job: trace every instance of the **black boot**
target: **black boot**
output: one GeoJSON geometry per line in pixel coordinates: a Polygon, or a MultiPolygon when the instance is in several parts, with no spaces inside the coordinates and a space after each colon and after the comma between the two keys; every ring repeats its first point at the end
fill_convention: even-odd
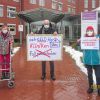
{"type": "Polygon", "coordinates": [[[87,91],[88,95],[89,94],[93,93],[93,88],[89,87],[89,89],[87,91]]]}
{"type": "Polygon", "coordinates": [[[98,96],[100,96],[100,85],[97,85],[98,92],[98,96]]]}
{"type": "Polygon", "coordinates": [[[53,75],[51,75],[51,80],[56,80],[55,76],[53,75]]]}
{"type": "Polygon", "coordinates": [[[98,89],[98,96],[100,96],[100,89],[98,89]]]}
{"type": "Polygon", "coordinates": [[[41,79],[44,80],[46,79],[46,74],[42,74],[41,79]]]}
{"type": "Polygon", "coordinates": [[[56,80],[56,79],[54,75],[54,62],[52,61],[50,61],[50,70],[51,80],[56,80]]]}

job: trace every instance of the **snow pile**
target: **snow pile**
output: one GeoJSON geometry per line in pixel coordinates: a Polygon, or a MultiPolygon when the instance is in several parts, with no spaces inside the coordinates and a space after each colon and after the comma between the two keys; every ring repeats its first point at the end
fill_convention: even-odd
{"type": "MultiPolygon", "coordinates": [[[[86,74],[87,76],[87,70],[81,60],[82,56],[83,58],[83,53],[74,49],[70,46],[62,46],[65,48],[65,52],[69,53],[73,60],[74,59],[76,63],[76,64],[80,69],[80,70],[86,74]]],[[[94,72],[93,71],[93,75],[94,83],[96,83],[96,80],[94,72]]]]}
{"type": "Polygon", "coordinates": [[[13,57],[17,52],[20,48],[21,47],[15,47],[13,51],[13,54],[11,56],[13,57]]]}

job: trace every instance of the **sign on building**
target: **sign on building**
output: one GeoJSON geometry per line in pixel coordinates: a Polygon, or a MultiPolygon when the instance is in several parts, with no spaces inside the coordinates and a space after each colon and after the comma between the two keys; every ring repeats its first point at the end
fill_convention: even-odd
{"type": "Polygon", "coordinates": [[[94,11],[90,12],[83,12],[81,15],[81,49],[99,49],[99,39],[97,38],[98,30],[98,13],[94,11]]]}
{"type": "Polygon", "coordinates": [[[23,32],[23,25],[18,25],[18,30],[19,32],[23,32]]]}
{"type": "Polygon", "coordinates": [[[56,35],[58,36],[50,35],[42,35],[44,34],[40,35],[42,34],[36,35],[37,34],[33,35],[27,35],[27,61],[49,61],[62,60],[62,38],[63,40],[62,35],[56,35]]]}

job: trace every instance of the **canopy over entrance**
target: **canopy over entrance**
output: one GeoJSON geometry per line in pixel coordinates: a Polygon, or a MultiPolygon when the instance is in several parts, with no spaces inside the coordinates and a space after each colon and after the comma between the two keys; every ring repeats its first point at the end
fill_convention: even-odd
{"type": "Polygon", "coordinates": [[[60,21],[65,15],[65,14],[61,12],[48,9],[44,8],[35,8],[37,9],[33,9],[19,12],[18,15],[20,18],[29,23],[39,21],[46,19],[50,20],[51,21],[56,23],[60,21]]]}

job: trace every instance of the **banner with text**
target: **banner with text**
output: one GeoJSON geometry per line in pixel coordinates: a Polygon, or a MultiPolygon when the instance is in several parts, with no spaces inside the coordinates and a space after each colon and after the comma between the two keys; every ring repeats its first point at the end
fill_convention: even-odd
{"type": "Polygon", "coordinates": [[[81,42],[82,40],[81,44],[81,48],[88,49],[99,49],[99,40],[98,42],[99,39],[95,37],[87,37],[85,38],[81,38],[81,42]]]}
{"type": "Polygon", "coordinates": [[[27,35],[27,61],[49,61],[62,60],[62,38],[63,40],[62,35],[56,35],[58,36],[50,35],[42,35],[44,34],[40,35],[42,34],[36,35],[37,34],[33,35],[27,35]]]}
{"type": "Polygon", "coordinates": [[[91,11],[93,12],[85,12],[81,13],[81,49],[99,49],[99,39],[96,39],[96,35],[98,34],[98,13],[95,11],[91,11]]]}

